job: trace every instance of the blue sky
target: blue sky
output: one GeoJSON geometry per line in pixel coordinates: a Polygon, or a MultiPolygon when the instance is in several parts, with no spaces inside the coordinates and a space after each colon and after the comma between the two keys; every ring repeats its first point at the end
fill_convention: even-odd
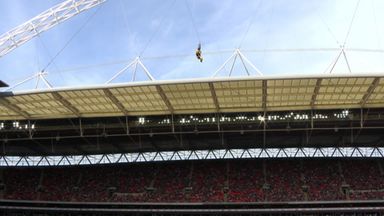
{"type": "MultiPolygon", "coordinates": [[[[288,49],[337,48],[344,43],[357,3],[357,11],[346,44],[346,48],[377,49],[381,50],[384,37],[384,1],[378,0],[287,0],[223,0],[219,1],[197,0],[142,0],[138,1],[116,0],[107,0],[99,9],[93,8],[43,33],[0,59],[0,78],[8,83],[13,85],[45,68],[49,82],[56,87],[102,84],[137,57],[139,56],[152,75],[158,80],[183,79],[209,77],[230,57],[235,49],[239,48],[257,68],[266,75],[279,74],[323,74],[338,54],[338,51],[309,51],[305,52],[259,51],[266,49],[288,49]],[[94,16],[57,57],[49,67],[44,68],[95,11],[94,16]],[[194,51],[199,41],[202,42],[204,63],[198,62],[194,56],[194,51]]],[[[0,0],[0,35],[62,1],[0,0]]],[[[366,52],[346,51],[353,73],[384,72],[384,52],[366,52]]],[[[349,73],[343,59],[340,60],[332,73],[349,73]]],[[[126,82],[131,80],[133,70],[129,70],[113,82],[126,82]]],[[[233,76],[247,75],[239,61],[235,64],[233,76]]],[[[36,80],[20,86],[16,89],[34,89],[36,80]]],[[[146,80],[144,74],[139,68],[137,80],[146,80]]],[[[230,69],[229,65],[217,75],[226,76],[230,69]]],[[[257,73],[251,70],[252,75],[257,73]]]]}

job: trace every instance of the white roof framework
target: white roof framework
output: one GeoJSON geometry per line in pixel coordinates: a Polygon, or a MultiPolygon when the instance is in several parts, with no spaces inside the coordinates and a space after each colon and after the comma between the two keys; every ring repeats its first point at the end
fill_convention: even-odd
{"type": "Polygon", "coordinates": [[[107,164],[130,163],[156,162],[159,161],[178,161],[201,160],[236,159],[247,159],[251,158],[256,159],[265,158],[269,159],[280,158],[383,158],[384,148],[380,147],[326,147],[322,148],[270,148],[264,149],[260,148],[242,149],[227,149],[205,150],[190,150],[170,151],[150,152],[128,153],[108,154],[86,155],[47,156],[0,156],[0,167],[22,167],[45,166],[67,166],[88,165],[107,164]]]}
{"type": "Polygon", "coordinates": [[[208,113],[225,112],[260,112],[298,110],[325,109],[375,108],[384,107],[384,74],[361,75],[340,75],[326,74],[317,76],[265,76],[261,77],[256,76],[225,78],[215,78],[188,80],[135,82],[76,88],[57,88],[17,92],[3,92],[0,98],[0,120],[33,119],[121,116],[128,115],[135,116],[177,114],[208,113]]]}
{"type": "Polygon", "coordinates": [[[53,27],[70,18],[77,15],[82,12],[92,8],[100,4],[105,2],[105,0],[67,0],[43,12],[30,20],[1,35],[0,36],[0,58],[16,48],[27,42],[41,33],[48,30],[53,27]]]}

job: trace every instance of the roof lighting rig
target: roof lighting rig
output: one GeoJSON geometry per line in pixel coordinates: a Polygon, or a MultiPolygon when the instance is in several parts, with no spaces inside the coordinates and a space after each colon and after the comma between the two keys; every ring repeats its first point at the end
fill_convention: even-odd
{"type": "MultiPolygon", "coordinates": [[[[216,113],[180,115],[140,116],[126,116],[102,118],[45,119],[37,120],[26,120],[0,121],[0,146],[2,142],[7,152],[16,152],[23,148],[34,148],[32,154],[45,149],[44,154],[76,154],[104,152],[149,151],[197,148],[222,148],[230,147],[245,148],[269,146],[281,146],[290,147],[299,145],[308,146],[319,145],[320,147],[336,145],[371,145],[372,140],[377,138],[384,127],[384,109],[354,110],[344,109],[342,110],[288,111],[276,112],[216,113]],[[371,140],[364,140],[367,134],[373,134],[371,140]],[[275,140],[281,136],[283,140],[275,140]]],[[[27,149],[24,154],[31,154],[27,149]]]]}
{"type": "Polygon", "coordinates": [[[226,124],[246,123],[281,122],[303,122],[313,120],[347,120],[353,117],[349,110],[343,110],[341,111],[335,111],[330,113],[325,111],[321,112],[320,110],[312,115],[311,112],[291,112],[267,113],[265,116],[261,113],[234,113],[222,114],[219,116],[210,114],[202,115],[204,114],[199,114],[184,116],[185,115],[178,116],[177,115],[173,123],[172,118],[168,117],[158,119],[150,116],[145,117],[145,116],[138,117],[136,125],[141,126],[164,126],[173,124],[182,125],[194,125],[215,124],[219,123],[226,124]]]}
{"type": "MultiPolygon", "coordinates": [[[[149,116],[131,117],[128,123],[130,127],[161,127],[173,125],[182,126],[198,126],[222,124],[222,125],[241,124],[245,123],[256,124],[268,123],[269,124],[275,123],[294,122],[323,121],[344,121],[353,119],[353,114],[348,110],[341,110],[343,111],[325,112],[319,111],[313,114],[306,112],[290,112],[268,113],[264,115],[260,113],[230,113],[217,115],[213,114],[203,114],[183,115],[167,116],[163,117],[159,116],[149,116]]],[[[4,132],[15,131],[36,130],[36,123],[30,123],[30,121],[2,121],[0,124],[0,130],[4,132]]],[[[103,125],[103,127],[113,127],[116,123],[109,121],[101,123],[97,123],[98,126],[103,125]]],[[[53,129],[58,129],[53,125],[41,123],[41,130],[48,130],[50,126],[53,129]]],[[[84,129],[91,125],[96,128],[95,121],[88,121],[90,124],[83,123],[84,129]]],[[[62,126],[63,121],[59,121],[62,126]]],[[[86,122],[85,118],[82,122],[86,122]]]]}
{"type": "Polygon", "coordinates": [[[7,131],[26,131],[35,130],[36,128],[34,123],[27,122],[27,123],[16,121],[6,121],[4,122],[0,122],[0,130],[7,131]]]}
{"type": "MultiPolygon", "coordinates": [[[[347,127],[351,125],[350,122],[355,122],[356,126],[360,121],[361,113],[355,110],[353,111],[344,109],[331,111],[327,110],[314,112],[308,111],[297,111],[264,113],[266,114],[253,112],[245,113],[227,113],[219,114],[215,113],[182,115],[154,116],[111,117],[107,118],[54,119],[52,120],[34,120],[33,123],[28,120],[12,121],[4,121],[0,122],[0,134],[7,136],[10,140],[14,135],[18,139],[26,135],[29,138],[50,137],[57,137],[57,133],[62,137],[68,136],[73,137],[99,136],[104,138],[109,136],[120,135],[135,135],[139,134],[143,135],[147,134],[153,136],[160,134],[164,134],[196,132],[196,131],[210,133],[225,132],[225,130],[246,132],[250,132],[254,130],[267,130],[271,129],[275,130],[298,129],[308,128],[308,125],[312,125],[312,128],[331,127],[347,127]]],[[[365,120],[369,120],[370,115],[365,115],[365,120]]],[[[377,119],[377,117],[372,117],[372,119],[377,119]]]]}
{"type": "Polygon", "coordinates": [[[5,140],[9,143],[15,142],[31,142],[32,139],[49,145],[53,142],[85,143],[110,142],[123,142],[120,140],[128,139],[124,142],[131,142],[133,138],[137,144],[147,138],[154,139],[160,139],[171,136],[193,136],[198,135],[215,137],[219,134],[237,134],[245,137],[252,134],[259,135],[266,132],[273,134],[277,133],[282,134],[289,132],[293,135],[299,133],[307,131],[328,131],[334,133],[336,127],[339,133],[346,131],[356,130],[355,134],[361,129],[370,129],[375,130],[384,129],[384,113],[383,109],[357,110],[345,110],[288,111],[264,113],[257,112],[239,113],[217,113],[157,116],[131,116],[100,118],[54,119],[28,120],[0,121],[0,143],[5,140]]]}

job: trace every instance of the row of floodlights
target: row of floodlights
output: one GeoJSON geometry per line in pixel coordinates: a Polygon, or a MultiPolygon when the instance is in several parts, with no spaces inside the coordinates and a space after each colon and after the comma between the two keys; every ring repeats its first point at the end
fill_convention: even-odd
{"type": "MultiPolygon", "coordinates": [[[[226,122],[253,122],[260,121],[258,122],[270,121],[274,121],[295,120],[293,121],[307,120],[311,119],[311,116],[308,114],[298,114],[293,112],[283,115],[277,115],[279,114],[265,116],[261,115],[255,116],[249,116],[241,115],[232,117],[228,116],[222,116],[218,119],[215,117],[200,117],[192,115],[188,117],[182,117],[174,122],[181,124],[200,123],[214,123],[217,121],[225,123],[226,122]]],[[[340,113],[333,113],[334,118],[341,119],[345,119],[349,117],[349,110],[344,110],[340,113]]],[[[323,114],[313,114],[312,119],[316,120],[321,119],[330,119],[333,115],[323,114]]],[[[171,118],[165,118],[162,120],[156,123],[162,125],[167,125],[171,124],[171,118]]],[[[141,126],[142,125],[152,122],[144,117],[139,117],[138,122],[141,126]]]]}
{"type": "Polygon", "coordinates": [[[4,129],[8,128],[6,129],[22,130],[30,130],[28,129],[34,130],[35,128],[35,124],[21,124],[21,123],[17,121],[13,121],[12,124],[12,126],[10,127],[3,122],[0,123],[0,130],[4,129]]]}
{"type": "Polygon", "coordinates": [[[342,113],[334,113],[334,116],[337,118],[344,118],[348,117],[349,113],[349,111],[347,110],[343,110],[342,113]]]}
{"type": "MultiPolygon", "coordinates": [[[[310,116],[307,114],[296,114],[292,112],[284,115],[272,115],[264,116],[260,115],[256,116],[249,116],[241,115],[233,117],[223,116],[219,118],[219,122],[253,122],[257,121],[261,122],[268,121],[273,121],[296,120],[309,120],[310,116]]],[[[202,123],[214,123],[218,120],[214,117],[206,117],[200,118],[196,116],[190,115],[192,116],[182,118],[177,120],[179,124],[202,123]]],[[[25,130],[35,130],[35,124],[22,124],[17,121],[13,121],[10,129],[25,130]]],[[[349,114],[349,110],[344,110],[340,113],[333,113],[333,116],[338,119],[343,119],[348,118],[349,114]]],[[[316,120],[319,119],[330,119],[329,115],[323,114],[316,114],[311,117],[316,120]]],[[[143,117],[138,117],[138,124],[143,125],[150,122],[150,120],[143,117]]],[[[171,118],[166,118],[156,123],[163,125],[167,125],[171,124],[171,118]]],[[[4,122],[0,122],[0,130],[2,129],[9,128],[4,122]]]]}

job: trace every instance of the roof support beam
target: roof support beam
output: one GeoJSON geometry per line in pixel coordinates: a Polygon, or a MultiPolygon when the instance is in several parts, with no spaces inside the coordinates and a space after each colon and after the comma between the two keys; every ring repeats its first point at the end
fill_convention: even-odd
{"type": "Polygon", "coordinates": [[[262,83],[262,107],[264,114],[264,116],[267,110],[267,80],[263,80],[262,83]]]}
{"type": "Polygon", "coordinates": [[[113,94],[109,89],[103,89],[104,93],[113,103],[125,116],[128,116],[128,111],[122,104],[113,94]]]}
{"type": "Polygon", "coordinates": [[[367,90],[367,91],[362,98],[360,102],[360,106],[363,108],[378,85],[380,80],[379,76],[378,78],[377,76],[372,82],[368,89],[367,90]]]}
{"type": "Polygon", "coordinates": [[[160,87],[162,86],[156,85],[157,92],[158,92],[166,105],[170,113],[172,114],[174,113],[174,109],[168,98],[164,92],[164,90],[160,87]]]}
{"type": "Polygon", "coordinates": [[[12,104],[7,100],[4,98],[0,98],[0,104],[4,106],[8,109],[22,116],[27,119],[30,119],[31,117],[28,113],[24,111],[16,105],[12,104]]]}
{"type": "Polygon", "coordinates": [[[71,103],[58,93],[57,92],[53,92],[51,93],[54,98],[58,101],[65,107],[78,117],[81,117],[81,114],[78,109],[71,104],[71,103]]]}
{"type": "Polygon", "coordinates": [[[316,82],[316,83],[313,94],[312,95],[311,101],[310,103],[311,109],[314,109],[315,101],[316,103],[317,98],[320,88],[322,82],[322,78],[318,78],[316,82]]]}
{"type": "Polygon", "coordinates": [[[210,82],[209,84],[208,82],[210,90],[213,101],[215,106],[216,112],[219,112],[220,110],[220,108],[216,93],[214,86],[212,82],[210,82]]]}

